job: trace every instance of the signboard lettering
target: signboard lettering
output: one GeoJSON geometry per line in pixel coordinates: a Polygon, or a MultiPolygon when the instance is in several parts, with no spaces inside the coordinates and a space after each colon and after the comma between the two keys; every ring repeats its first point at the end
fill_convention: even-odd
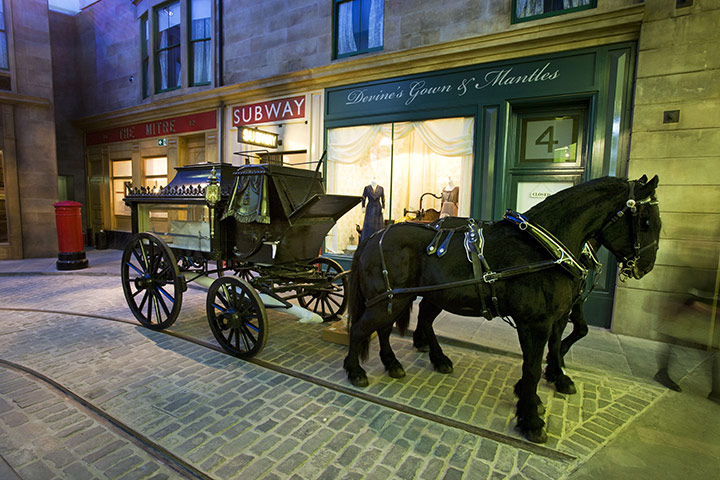
{"type": "Polygon", "coordinates": [[[552,95],[570,90],[596,90],[596,54],[591,52],[572,56],[531,60],[520,60],[516,62],[443,71],[377,81],[355,86],[340,87],[328,89],[326,97],[326,115],[331,120],[369,114],[375,115],[410,110],[418,110],[428,108],[443,108],[499,99],[511,94],[519,97],[552,95]]]}
{"type": "Polygon", "coordinates": [[[206,112],[165,119],[157,121],[146,122],[87,133],[85,141],[87,146],[124,141],[140,139],[205,130],[217,129],[217,112],[214,110],[206,112]]]}
{"type": "Polygon", "coordinates": [[[277,148],[278,144],[278,135],[272,132],[268,132],[253,128],[242,126],[238,128],[238,142],[243,143],[270,148],[277,148]]]}
{"type": "Polygon", "coordinates": [[[293,97],[234,107],[232,111],[232,126],[248,125],[288,120],[301,118],[305,118],[305,96],[293,97]]]}

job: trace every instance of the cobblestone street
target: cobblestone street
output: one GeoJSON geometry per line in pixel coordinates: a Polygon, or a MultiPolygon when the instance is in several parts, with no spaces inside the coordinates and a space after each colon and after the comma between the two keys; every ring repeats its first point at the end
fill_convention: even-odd
{"type": "Polygon", "coordinates": [[[0,454],[21,478],[99,478],[169,478],[379,478],[511,478],[546,479],[567,478],[666,395],[666,390],[651,381],[585,367],[568,369],[578,388],[577,395],[559,395],[543,380],[538,392],[546,407],[548,443],[532,445],[515,432],[513,385],[520,374],[521,359],[515,354],[445,345],[444,350],[456,365],[453,375],[434,372],[426,355],[413,350],[410,338],[393,337],[392,344],[408,375],[398,380],[387,377],[378,358],[376,342],[372,343],[367,369],[371,384],[363,390],[350,386],[341,367],[346,347],[320,340],[324,325],[299,324],[292,316],[271,312],[267,345],[253,362],[242,361],[202,345],[215,343],[205,317],[205,290],[191,287],[184,295],[182,315],[171,329],[178,337],[138,326],[128,309],[116,275],[20,275],[0,277],[2,303],[0,383],[0,454]],[[52,295],[38,295],[52,285],[52,295]]]}

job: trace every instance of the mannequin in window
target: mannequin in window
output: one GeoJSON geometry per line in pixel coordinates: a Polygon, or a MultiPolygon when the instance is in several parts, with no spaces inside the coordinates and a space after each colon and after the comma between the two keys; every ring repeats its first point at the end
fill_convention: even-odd
{"type": "Polygon", "coordinates": [[[385,206],[385,201],[384,190],[382,186],[378,185],[374,177],[370,184],[364,187],[362,198],[362,207],[365,214],[363,226],[359,241],[361,242],[376,232],[384,228],[383,213],[385,206]]]}
{"type": "Polygon", "coordinates": [[[440,219],[449,216],[458,216],[459,187],[453,184],[451,177],[447,177],[447,183],[442,192],[441,193],[442,199],[440,215],[440,219]]]}

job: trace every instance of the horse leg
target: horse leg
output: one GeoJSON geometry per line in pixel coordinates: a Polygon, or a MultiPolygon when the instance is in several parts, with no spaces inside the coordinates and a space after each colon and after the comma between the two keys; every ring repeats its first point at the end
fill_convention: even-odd
{"type": "Polygon", "coordinates": [[[428,310],[433,310],[435,306],[427,302],[423,298],[419,304],[417,325],[413,334],[413,345],[419,352],[429,352],[428,342],[421,321],[429,321],[431,325],[432,323],[441,310],[437,310],[434,315],[428,310]]]}
{"type": "Polygon", "coordinates": [[[400,363],[395,356],[390,344],[389,339],[392,331],[393,325],[391,324],[379,330],[378,331],[378,338],[380,346],[380,358],[384,366],[390,377],[395,378],[401,378],[406,375],[405,371],[400,363]]]}
{"type": "Polygon", "coordinates": [[[371,316],[369,311],[365,310],[360,317],[350,324],[349,335],[349,348],[348,353],[343,363],[348,378],[353,385],[359,387],[364,387],[369,384],[365,370],[360,365],[360,359],[366,359],[368,354],[370,336],[374,330],[371,324],[371,316]]]}
{"type": "Polygon", "coordinates": [[[540,400],[537,394],[537,388],[542,372],[542,358],[544,347],[548,340],[551,326],[545,322],[532,325],[518,322],[517,331],[523,355],[522,378],[515,384],[514,391],[518,399],[516,410],[517,428],[529,441],[536,443],[543,443],[547,441],[547,435],[544,429],[544,422],[539,415],[540,400]]]}
{"type": "Polygon", "coordinates": [[[453,363],[443,352],[440,346],[432,326],[433,322],[442,310],[442,309],[424,298],[419,304],[418,321],[416,332],[414,335],[414,346],[421,351],[425,351],[418,347],[418,339],[417,332],[420,332],[420,336],[429,352],[429,357],[435,370],[441,373],[453,373],[453,363]]]}
{"type": "Polygon", "coordinates": [[[571,310],[569,317],[570,322],[574,325],[572,331],[561,343],[560,350],[561,366],[564,367],[564,358],[567,353],[573,344],[588,334],[588,326],[584,316],[582,305],[581,303],[576,303],[571,310]]]}
{"type": "Polygon", "coordinates": [[[544,376],[549,382],[554,384],[556,389],[559,393],[570,394],[576,393],[576,389],[572,379],[563,372],[563,364],[561,352],[561,344],[560,340],[563,332],[568,322],[568,316],[562,316],[561,319],[553,324],[551,330],[548,344],[547,365],[544,376]]]}

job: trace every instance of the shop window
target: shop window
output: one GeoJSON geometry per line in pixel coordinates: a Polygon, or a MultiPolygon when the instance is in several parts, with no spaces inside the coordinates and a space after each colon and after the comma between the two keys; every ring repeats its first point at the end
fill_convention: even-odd
{"type": "Polygon", "coordinates": [[[515,23],[532,20],[562,14],[593,8],[597,7],[597,0],[513,0],[513,16],[512,21],[515,23]]]}
{"type": "Polygon", "coordinates": [[[116,160],[112,162],[112,177],[113,199],[113,211],[114,215],[130,216],[131,212],[130,208],[122,201],[125,195],[125,183],[132,181],[132,160],[116,160]]]}
{"type": "Polygon", "coordinates": [[[5,9],[3,0],[0,0],[0,90],[11,90],[10,72],[10,68],[8,46],[8,34],[5,19],[5,9]]]}
{"type": "Polygon", "coordinates": [[[155,61],[156,91],[161,92],[181,87],[181,30],[180,1],[176,1],[155,8],[155,23],[156,27],[155,44],[155,61]]]}
{"type": "Polygon", "coordinates": [[[334,20],[335,42],[334,54],[336,58],[354,55],[382,49],[384,32],[384,0],[334,0],[334,20]]]}
{"type": "MultiPolygon", "coordinates": [[[[447,214],[455,216],[469,216],[472,180],[474,118],[451,118],[414,122],[407,122],[329,129],[328,137],[327,191],[334,193],[362,196],[368,186],[378,193],[374,183],[381,187],[384,193],[383,224],[405,221],[429,222],[447,214]]],[[[352,253],[359,240],[358,230],[366,227],[369,203],[364,213],[360,205],[341,218],[326,240],[326,247],[330,253],[352,253]]]]}
{"type": "Polygon", "coordinates": [[[211,4],[210,0],[192,0],[190,3],[190,44],[189,48],[190,68],[190,85],[205,85],[210,83],[211,61],[212,57],[211,46],[211,31],[212,27],[211,16],[211,4]]]}
{"type": "Polygon", "coordinates": [[[158,189],[167,185],[167,157],[144,158],[144,175],[143,186],[151,188],[158,189]]]}

